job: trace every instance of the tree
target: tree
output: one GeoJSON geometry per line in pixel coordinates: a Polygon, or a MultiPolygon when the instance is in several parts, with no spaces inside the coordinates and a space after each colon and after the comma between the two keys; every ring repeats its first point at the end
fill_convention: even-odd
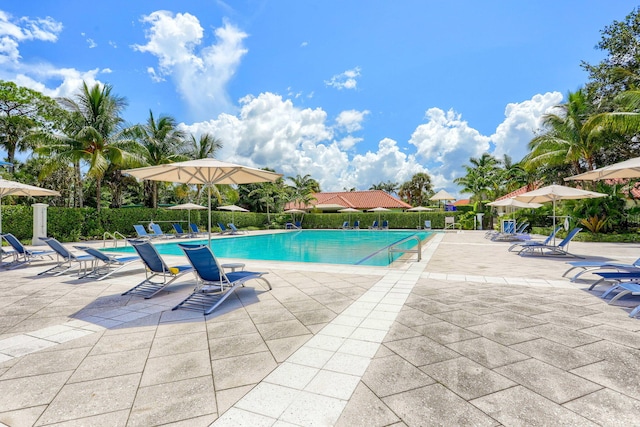
{"type": "Polygon", "coordinates": [[[403,183],[399,188],[398,194],[402,200],[414,206],[424,206],[428,203],[428,198],[433,194],[433,190],[430,176],[426,173],[415,173],[410,181],[403,183]]]}
{"type": "MultiPolygon", "coordinates": [[[[191,159],[196,159],[215,158],[216,153],[224,146],[220,139],[215,138],[212,134],[205,133],[196,138],[193,134],[188,139],[189,144],[184,151],[184,154],[191,159]]],[[[213,185],[212,191],[220,203],[222,199],[221,192],[217,185],[213,185]]],[[[196,198],[199,198],[202,190],[202,185],[196,185],[196,198]]]]}
{"type": "Polygon", "coordinates": [[[14,163],[16,151],[21,152],[33,147],[32,142],[28,137],[31,133],[38,132],[50,131],[57,125],[57,119],[60,115],[60,108],[54,100],[28,88],[18,86],[12,82],[0,81],[0,144],[7,152],[7,162],[14,163]]]}
{"type": "Polygon", "coordinates": [[[483,201],[494,198],[500,186],[500,177],[501,169],[499,160],[485,152],[480,158],[470,158],[471,166],[464,165],[466,172],[465,176],[454,179],[455,183],[462,186],[462,192],[472,194],[471,200],[479,203],[479,211],[483,212],[483,201]]]}
{"type": "Polygon", "coordinates": [[[320,192],[320,184],[308,174],[302,176],[298,174],[296,177],[286,177],[294,183],[291,187],[291,201],[295,203],[297,207],[303,208],[309,205],[316,198],[312,194],[320,192]]]}
{"type": "MultiPolygon", "coordinates": [[[[142,149],[142,155],[147,166],[155,166],[170,163],[177,161],[186,160],[187,157],[179,152],[185,136],[183,132],[177,129],[177,122],[173,117],[162,115],[156,119],[151,110],[145,125],[138,125],[132,130],[136,135],[142,149]]],[[[157,209],[158,197],[158,181],[149,181],[148,183],[150,190],[148,201],[149,206],[157,209]]]]}
{"type": "Polygon", "coordinates": [[[381,190],[386,192],[390,194],[394,194],[398,191],[399,187],[398,183],[392,182],[390,180],[386,182],[381,182],[378,184],[374,184],[368,189],[371,190],[381,190]]]}

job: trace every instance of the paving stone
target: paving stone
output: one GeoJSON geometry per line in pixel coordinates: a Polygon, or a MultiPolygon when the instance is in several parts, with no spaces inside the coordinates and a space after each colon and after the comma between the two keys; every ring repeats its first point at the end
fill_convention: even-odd
{"type": "Polygon", "coordinates": [[[357,387],[337,422],[336,427],[368,426],[372,427],[377,426],[386,426],[393,425],[401,420],[370,390],[364,384],[360,383],[357,387]]]}
{"type": "Polygon", "coordinates": [[[86,357],[78,367],[67,383],[75,383],[129,374],[142,373],[144,367],[147,362],[148,351],[147,349],[138,350],[124,351],[116,353],[101,354],[86,357]]]}
{"type": "Polygon", "coordinates": [[[159,357],[149,358],[146,363],[140,385],[142,387],[158,384],[171,382],[211,375],[211,364],[208,351],[204,350],[159,357]]]}
{"type": "Polygon", "coordinates": [[[486,367],[491,369],[508,364],[523,360],[529,358],[528,356],[485,338],[483,337],[455,343],[448,344],[447,347],[468,358],[486,367]]]}
{"type": "Polygon", "coordinates": [[[600,361],[601,359],[581,350],[580,347],[576,349],[548,340],[541,338],[513,345],[510,347],[513,349],[564,370],[569,370],[600,361]]]}
{"type": "Polygon", "coordinates": [[[362,378],[362,382],[378,396],[383,397],[435,383],[433,379],[416,367],[402,358],[396,355],[392,355],[386,357],[376,358],[372,360],[367,370],[362,378]]]}
{"type": "Polygon", "coordinates": [[[630,396],[640,396],[640,371],[637,369],[629,369],[629,367],[612,361],[606,360],[572,370],[571,373],[608,388],[630,396]]]}
{"type": "Polygon", "coordinates": [[[255,384],[259,382],[275,369],[277,365],[270,352],[260,352],[212,361],[212,369],[214,378],[214,382],[216,391],[251,384],[255,384]]]}
{"type": "Polygon", "coordinates": [[[640,410],[640,401],[621,394],[609,389],[603,389],[566,403],[563,406],[600,425],[633,425],[637,423],[640,410]]]}
{"type": "Polygon", "coordinates": [[[50,403],[71,375],[73,371],[66,371],[64,372],[53,373],[34,376],[9,379],[0,381],[0,408],[0,412],[11,411],[50,403]]]}
{"type": "Polygon", "coordinates": [[[432,363],[436,363],[442,361],[458,357],[457,353],[431,339],[422,336],[404,339],[385,343],[386,347],[401,356],[409,362],[416,366],[420,366],[432,363]]]}
{"type": "Polygon", "coordinates": [[[2,413],[0,413],[0,424],[12,427],[30,427],[34,425],[47,406],[46,405],[42,405],[24,409],[20,409],[2,413]]]}

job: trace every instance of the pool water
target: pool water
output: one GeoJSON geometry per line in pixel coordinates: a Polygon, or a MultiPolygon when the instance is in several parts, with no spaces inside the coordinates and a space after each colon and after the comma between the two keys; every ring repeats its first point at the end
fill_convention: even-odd
{"type": "MultiPolygon", "coordinates": [[[[432,233],[423,231],[415,231],[329,230],[302,230],[290,232],[254,235],[242,235],[231,238],[215,239],[210,243],[216,257],[263,260],[360,265],[387,266],[403,254],[395,252],[388,254],[388,247],[411,236],[417,236],[423,241],[432,233]]],[[[184,255],[176,243],[153,243],[159,253],[165,255],[184,255]]],[[[414,238],[397,246],[406,249],[414,248],[418,244],[414,238]]],[[[130,246],[125,248],[110,249],[106,251],[134,251],[130,246]]],[[[188,241],[188,243],[208,243],[205,239],[188,241]]]]}

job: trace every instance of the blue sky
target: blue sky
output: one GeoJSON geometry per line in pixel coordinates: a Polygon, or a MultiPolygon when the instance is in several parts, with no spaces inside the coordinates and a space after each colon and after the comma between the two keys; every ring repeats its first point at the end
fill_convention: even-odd
{"type": "Polygon", "coordinates": [[[80,2],[75,0],[0,1],[0,77],[54,96],[72,96],[82,81],[108,83],[130,103],[123,116],[130,123],[144,122],[150,113],[172,115],[187,130],[195,134],[210,132],[225,144],[217,158],[251,166],[270,167],[288,176],[309,174],[320,181],[323,190],[364,189],[382,181],[404,182],[417,172],[429,172],[436,190],[444,188],[463,197],[452,180],[464,173],[463,164],[487,151],[501,157],[505,153],[520,161],[542,115],[587,81],[579,62],[598,63],[604,54],[594,48],[600,39],[600,31],[615,20],[621,21],[637,6],[629,1],[431,1],[335,0],[209,1],[205,0],[80,2]]]}

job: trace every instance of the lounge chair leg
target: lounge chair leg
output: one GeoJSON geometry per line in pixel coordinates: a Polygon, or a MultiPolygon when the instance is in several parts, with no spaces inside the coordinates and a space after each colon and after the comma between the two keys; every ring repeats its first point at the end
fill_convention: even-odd
{"type": "Polygon", "coordinates": [[[609,304],[611,304],[615,302],[624,296],[628,295],[629,294],[633,291],[625,290],[621,292],[620,292],[614,297],[610,300],[609,304]]]}

